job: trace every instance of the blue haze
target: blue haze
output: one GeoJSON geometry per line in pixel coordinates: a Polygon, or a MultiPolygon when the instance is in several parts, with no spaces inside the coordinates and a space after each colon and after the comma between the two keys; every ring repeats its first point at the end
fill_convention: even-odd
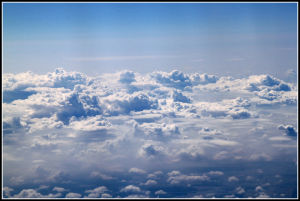
{"type": "Polygon", "coordinates": [[[6,3],[3,8],[4,48],[4,72],[17,72],[30,71],[41,73],[52,71],[59,66],[69,70],[75,70],[91,74],[107,72],[114,72],[125,68],[139,72],[151,72],[155,70],[171,71],[175,68],[187,72],[203,72],[223,75],[226,74],[240,76],[252,74],[272,72],[273,75],[284,79],[286,71],[290,69],[296,70],[297,49],[297,3],[139,3],[51,3],[16,3],[10,4],[6,3]]]}

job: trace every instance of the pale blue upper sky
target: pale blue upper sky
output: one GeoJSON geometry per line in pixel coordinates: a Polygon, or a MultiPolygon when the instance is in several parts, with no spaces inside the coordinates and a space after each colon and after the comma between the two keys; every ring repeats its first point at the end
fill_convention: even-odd
{"type": "Polygon", "coordinates": [[[279,77],[289,69],[296,69],[297,65],[297,3],[141,3],[33,3],[3,3],[3,72],[17,73],[30,70],[39,73],[49,72],[58,67],[84,72],[88,74],[97,74],[125,69],[129,69],[139,72],[149,72],[155,70],[169,71],[176,68],[187,72],[203,72],[222,75],[227,74],[241,75],[263,73],[268,73],[279,77]]]}

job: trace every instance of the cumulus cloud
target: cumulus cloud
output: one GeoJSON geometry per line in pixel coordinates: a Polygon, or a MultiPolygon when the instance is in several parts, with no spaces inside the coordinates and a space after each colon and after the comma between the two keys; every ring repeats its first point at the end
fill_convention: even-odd
{"type": "Polygon", "coordinates": [[[147,178],[154,179],[156,179],[163,175],[162,171],[155,171],[154,173],[148,174],[147,178]]]}
{"type": "Polygon", "coordinates": [[[112,198],[112,195],[111,195],[107,193],[103,193],[101,196],[101,198],[112,198]]]}
{"type": "Polygon", "coordinates": [[[129,185],[125,187],[120,190],[120,192],[124,192],[129,193],[127,192],[133,193],[137,193],[141,192],[141,189],[138,187],[133,185],[129,185]]]}
{"type": "Polygon", "coordinates": [[[120,76],[119,82],[126,84],[129,84],[135,81],[135,76],[134,72],[130,71],[125,71],[121,73],[120,76]]]}
{"type": "Polygon", "coordinates": [[[47,194],[49,195],[44,195],[38,192],[34,189],[24,189],[19,192],[19,193],[14,195],[13,198],[56,198],[61,196],[61,193],[51,194],[53,193],[47,194]]]}
{"type": "Polygon", "coordinates": [[[53,191],[62,192],[66,191],[67,190],[61,187],[55,187],[54,186],[53,191]]]}
{"type": "Polygon", "coordinates": [[[166,192],[162,190],[159,190],[155,192],[155,195],[163,195],[168,194],[166,192]]]}
{"type": "Polygon", "coordinates": [[[172,96],[174,101],[177,102],[189,103],[191,102],[190,98],[187,97],[182,94],[182,93],[175,90],[174,89],[172,96]]]}
{"type": "Polygon", "coordinates": [[[169,183],[174,184],[180,184],[182,182],[189,182],[202,181],[206,181],[210,179],[207,175],[188,175],[182,174],[178,171],[173,171],[168,173],[169,178],[167,180],[169,183]]]}
{"type": "Polygon", "coordinates": [[[184,73],[177,70],[175,70],[169,73],[161,72],[154,72],[151,76],[160,83],[166,86],[180,89],[184,89],[192,85],[190,78],[185,74],[184,73]]]}
{"type": "Polygon", "coordinates": [[[245,192],[244,188],[243,188],[240,186],[236,188],[236,193],[239,194],[244,194],[245,192]]]}
{"type": "MultiPolygon", "coordinates": [[[[163,139],[166,137],[175,137],[179,135],[180,133],[179,127],[174,124],[170,124],[162,123],[161,124],[157,123],[143,123],[139,125],[136,125],[136,132],[140,133],[140,132],[149,137],[153,139],[163,139]]],[[[139,135],[138,133],[137,135],[139,135]]]]}
{"type": "Polygon", "coordinates": [[[40,198],[44,196],[33,189],[25,189],[21,191],[21,192],[14,196],[16,198],[40,198]]]}
{"type": "Polygon", "coordinates": [[[229,178],[228,176],[228,181],[231,182],[239,181],[239,179],[235,176],[230,176],[229,178]]]}
{"type": "Polygon", "coordinates": [[[149,141],[144,144],[139,151],[139,155],[143,157],[149,157],[151,158],[159,156],[163,156],[165,151],[165,149],[162,144],[157,142],[151,141],[149,141]]]}
{"type": "Polygon", "coordinates": [[[108,190],[105,186],[101,186],[99,187],[98,187],[94,189],[90,190],[86,190],[85,193],[88,193],[88,196],[86,197],[91,198],[96,198],[101,197],[99,196],[107,192],[108,190]]]}
{"type": "Polygon", "coordinates": [[[81,198],[81,194],[77,193],[69,192],[71,193],[67,193],[65,197],[68,198],[81,198]]]}
{"type": "Polygon", "coordinates": [[[144,183],[144,185],[149,186],[156,185],[157,183],[157,181],[150,179],[148,180],[144,183]]]}
{"type": "MultiPolygon", "coordinates": [[[[246,186],[242,185],[242,175],[246,174],[251,176],[250,185],[257,186],[259,180],[267,180],[264,176],[270,166],[260,167],[260,163],[281,164],[294,173],[296,140],[292,136],[298,136],[296,128],[298,92],[296,84],[285,82],[271,75],[252,75],[238,79],[231,77],[194,73],[187,73],[176,70],[169,72],[154,72],[143,75],[129,70],[93,77],[77,72],[68,72],[60,68],[52,72],[42,75],[31,73],[3,74],[3,129],[4,193],[6,197],[34,197],[38,198],[53,197],[86,197],[95,198],[124,197],[143,197],[172,196],[191,197],[196,196],[211,197],[215,196],[224,197],[220,192],[225,185],[229,185],[228,195],[256,197],[265,194],[276,198],[275,191],[286,193],[282,190],[277,188],[273,191],[257,192],[248,191],[246,186]],[[235,176],[229,176],[241,164],[249,164],[249,170],[242,171],[236,170],[235,176]],[[262,169],[261,178],[255,177],[257,167],[262,169]],[[184,190],[175,193],[173,189],[178,187],[184,190]],[[239,188],[234,181],[241,181],[239,188]],[[94,185],[98,182],[104,182],[100,186],[94,185]],[[42,184],[49,188],[40,188],[42,184]]],[[[281,173],[282,167],[274,168],[274,175],[281,173]]],[[[293,180],[284,177],[285,181],[294,187],[293,180]]],[[[271,186],[277,186],[270,180],[271,186]]]]}
{"type": "Polygon", "coordinates": [[[256,192],[263,192],[265,190],[260,186],[256,186],[255,189],[256,192]]]}

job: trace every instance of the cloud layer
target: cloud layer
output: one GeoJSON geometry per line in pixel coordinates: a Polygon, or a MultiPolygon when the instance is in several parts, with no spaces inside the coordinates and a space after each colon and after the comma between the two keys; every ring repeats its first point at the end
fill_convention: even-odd
{"type": "Polygon", "coordinates": [[[296,167],[297,112],[298,90],[295,84],[282,81],[270,75],[254,75],[238,79],[197,73],[189,74],[175,70],[170,72],[155,72],[143,75],[132,71],[124,71],[93,77],[77,72],[68,72],[60,68],[48,74],[40,75],[30,72],[3,75],[3,127],[4,197],[26,198],[31,197],[103,198],[118,197],[259,197],[263,196],[276,197],[296,197],[296,167]],[[278,176],[270,177],[271,173],[278,176]],[[267,171],[271,166],[273,171],[267,171]]]}

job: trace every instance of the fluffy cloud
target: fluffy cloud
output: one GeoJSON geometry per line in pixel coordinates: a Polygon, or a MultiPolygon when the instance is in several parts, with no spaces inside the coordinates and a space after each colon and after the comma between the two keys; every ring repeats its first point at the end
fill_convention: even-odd
{"type": "Polygon", "coordinates": [[[15,198],[56,198],[61,196],[61,193],[51,194],[53,193],[47,194],[49,195],[44,195],[38,192],[34,189],[23,189],[22,191],[12,197],[15,198]]]}
{"type": "Polygon", "coordinates": [[[154,180],[150,179],[151,180],[147,180],[144,185],[149,186],[155,185],[158,183],[154,180]]]}
{"type": "Polygon", "coordinates": [[[163,174],[162,171],[155,171],[154,173],[148,174],[147,178],[153,179],[157,179],[158,178],[163,174]]]}
{"type": "MultiPolygon", "coordinates": [[[[85,192],[88,193],[88,196],[86,197],[91,198],[99,198],[100,196],[101,195],[102,195],[108,191],[108,190],[105,186],[101,186],[99,187],[98,187],[94,189],[90,190],[86,190],[85,192]]],[[[103,195],[105,196],[109,195],[107,194],[108,195],[103,195]]]]}
{"type": "Polygon", "coordinates": [[[31,72],[22,73],[14,75],[15,74],[6,74],[4,78],[4,82],[3,88],[8,91],[15,90],[20,90],[25,89],[31,87],[49,87],[58,88],[62,87],[64,88],[73,89],[75,85],[80,84],[86,84],[90,81],[89,80],[86,75],[76,72],[67,72],[63,69],[62,68],[58,68],[54,71],[56,72],[49,73],[45,75],[38,75],[31,72]]]}
{"type": "Polygon", "coordinates": [[[181,92],[174,90],[172,96],[174,101],[177,102],[189,103],[191,102],[190,98],[187,97],[182,94],[181,92]]]}
{"type": "Polygon", "coordinates": [[[127,192],[133,193],[137,193],[141,192],[141,189],[138,187],[133,185],[129,185],[125,187],[120,190],[120,192],[124,192],[129,193],[127,192]]]}
{"type": "Polygon", "coordinates": [[[40,198],[44,196],[33,189],[25,189],[23,190],[18,194],[13,197],[17,198],[40,198]]]}
{"type": "Polygon", "coordinates": [[[55,187],[54,186],[53,191],[62,192],[66,191],[67,190],[61,187],[55,187]]]}
{"type": "Polygon", "coordinates": [[[184,89],[187,87],[192,86],[191,80],[190,80],[189,76],[177,70],[175,70],[169,73],[161,72],[155,72],[150,75],[158,82],[168,87],[171,87],[180,89],[184,89]]]}
{"type": "Polygon", "coordinates": [[[130,71],[125,71],[121,73],[120,76],[119,82],[126,84],[129,84],[135,81],[135,76],[134,72],[130,71]]]}
{"type": "Polygon", "coordinates": [[[71,193],[66,194],[66,196],[64,197],[69,198],[81,198],[81,194],[77,193],[69,192],[71,193]]]}
{"type": "Polygon", "coordinates": [[[182,174],[178,171],[171,171],[173,172],[169,172],[168,175],[169,177],[167,181],[171,183],[172,184],[179,184],[183,182],[188,182],[202,181],[206,181],[210,179],[207,175],[188,175],[182,174]]]}
{"type": "Polygon", "coordinates": [[[239,181],[239,179],[235,176],[230,176],[229,178],[228,176],[228,181],[231,182],[239,181]]]}
{"type": "Polygon", "coordinates": [[[239,186],[239,187],[236,188],[236,193],[239,194],[244,194],[245,192],[244,188],[243,188],[239,186]]]}
{"type": "Polygon", "coordinates": [[[163,72],[155,72],[151,74],[151,78],[152,77],[158,82],[166,86],[183,90],[186,89],[190,89],[188,88],[194,85],[195,86],[200,84],[203,85],[211,83],[215,83],[218,79],[218,77],[213,75],[201,74],[197,73],[193,74],[186,74],[177,70],[173,70],[173,71],[169,73],[163,72]]]}
{"type": "Polygon", "coordinates": [[[166,192],[162,190],[159,190],[155,192],[155,195],[163,195],[168,194],[166,192]]]}
{"type": "Polygon", "coordinates": [[[174,124],[170,124],[162,123],[161,124],[155,123],[143,123],[140,125],[136,125],[136,132],[138,132],[137,135],[139,135],[138,133],[142,132],[142,133],[151,138],[158,139],[162,139],[165,137],[175,137],[179,135],[180,133],[179,127],[174,124]]]}
{"type": "Polygon", "coordinates": [[[165,154],[164,153],[164,147],[160,145],[158,144],[160,143],[156,143],[152,144],[150,141],[149,143],[145,143],[142,147],[139,152],[140,154],[140,156],[152,157],[156,156],[165,154]]]}
{"type": "MultiPolygon", "coordinates": [[[[269,75],[253,75],[238,79],[230,77],[176,71],[141,74],[127,70],[111,74],[104,74],[96,77],[88,76],[78,72],[67,72],[62,69],[57,69],[53,72],[41,75],[30,72],[15,74],[3,74],[3,129],[4,193],[6,197],[32,197],[36,198],[53,197],[91,197],[95,198],[124,197],[155,197],[159,196],[182,197],[192,197],[196,196],[211,197],[235,196],[239,197],[280,196],[274,192],[285,193],[285,196],[296,197],[293,193],[287,194],[285,190],[275,187],[273,191],[266,187],[264,192],[249,190],[243,178],[245,174],[253,179],[249,181],[249,186],[264,186],[261,182],[267,180],[273,186],[277,186],[275,179],[268,178],[266,172],[273,171],[274,175],[281,174],[282,168],[295,174],[296,140],[297,132],[296,128],[298,91],[295,83],[288,83],[269,75]],[[262,168],[261,178],[256,177],[258,167],[262,168]],[[243,163],[250,169],[237,170],[243,163]],[[227,195],[222,194],[225,188],[229,191],[227,195]],[[183,190],[179,192],[175,190],[178,186],[183,190]],[[44,184],[49,188],[38,188],[44,184]],[[274,164],[283,164],[278,167],[274,164]]],[[[295,180],[283,176],[282,180],[294,188],[295,180]]]]}

